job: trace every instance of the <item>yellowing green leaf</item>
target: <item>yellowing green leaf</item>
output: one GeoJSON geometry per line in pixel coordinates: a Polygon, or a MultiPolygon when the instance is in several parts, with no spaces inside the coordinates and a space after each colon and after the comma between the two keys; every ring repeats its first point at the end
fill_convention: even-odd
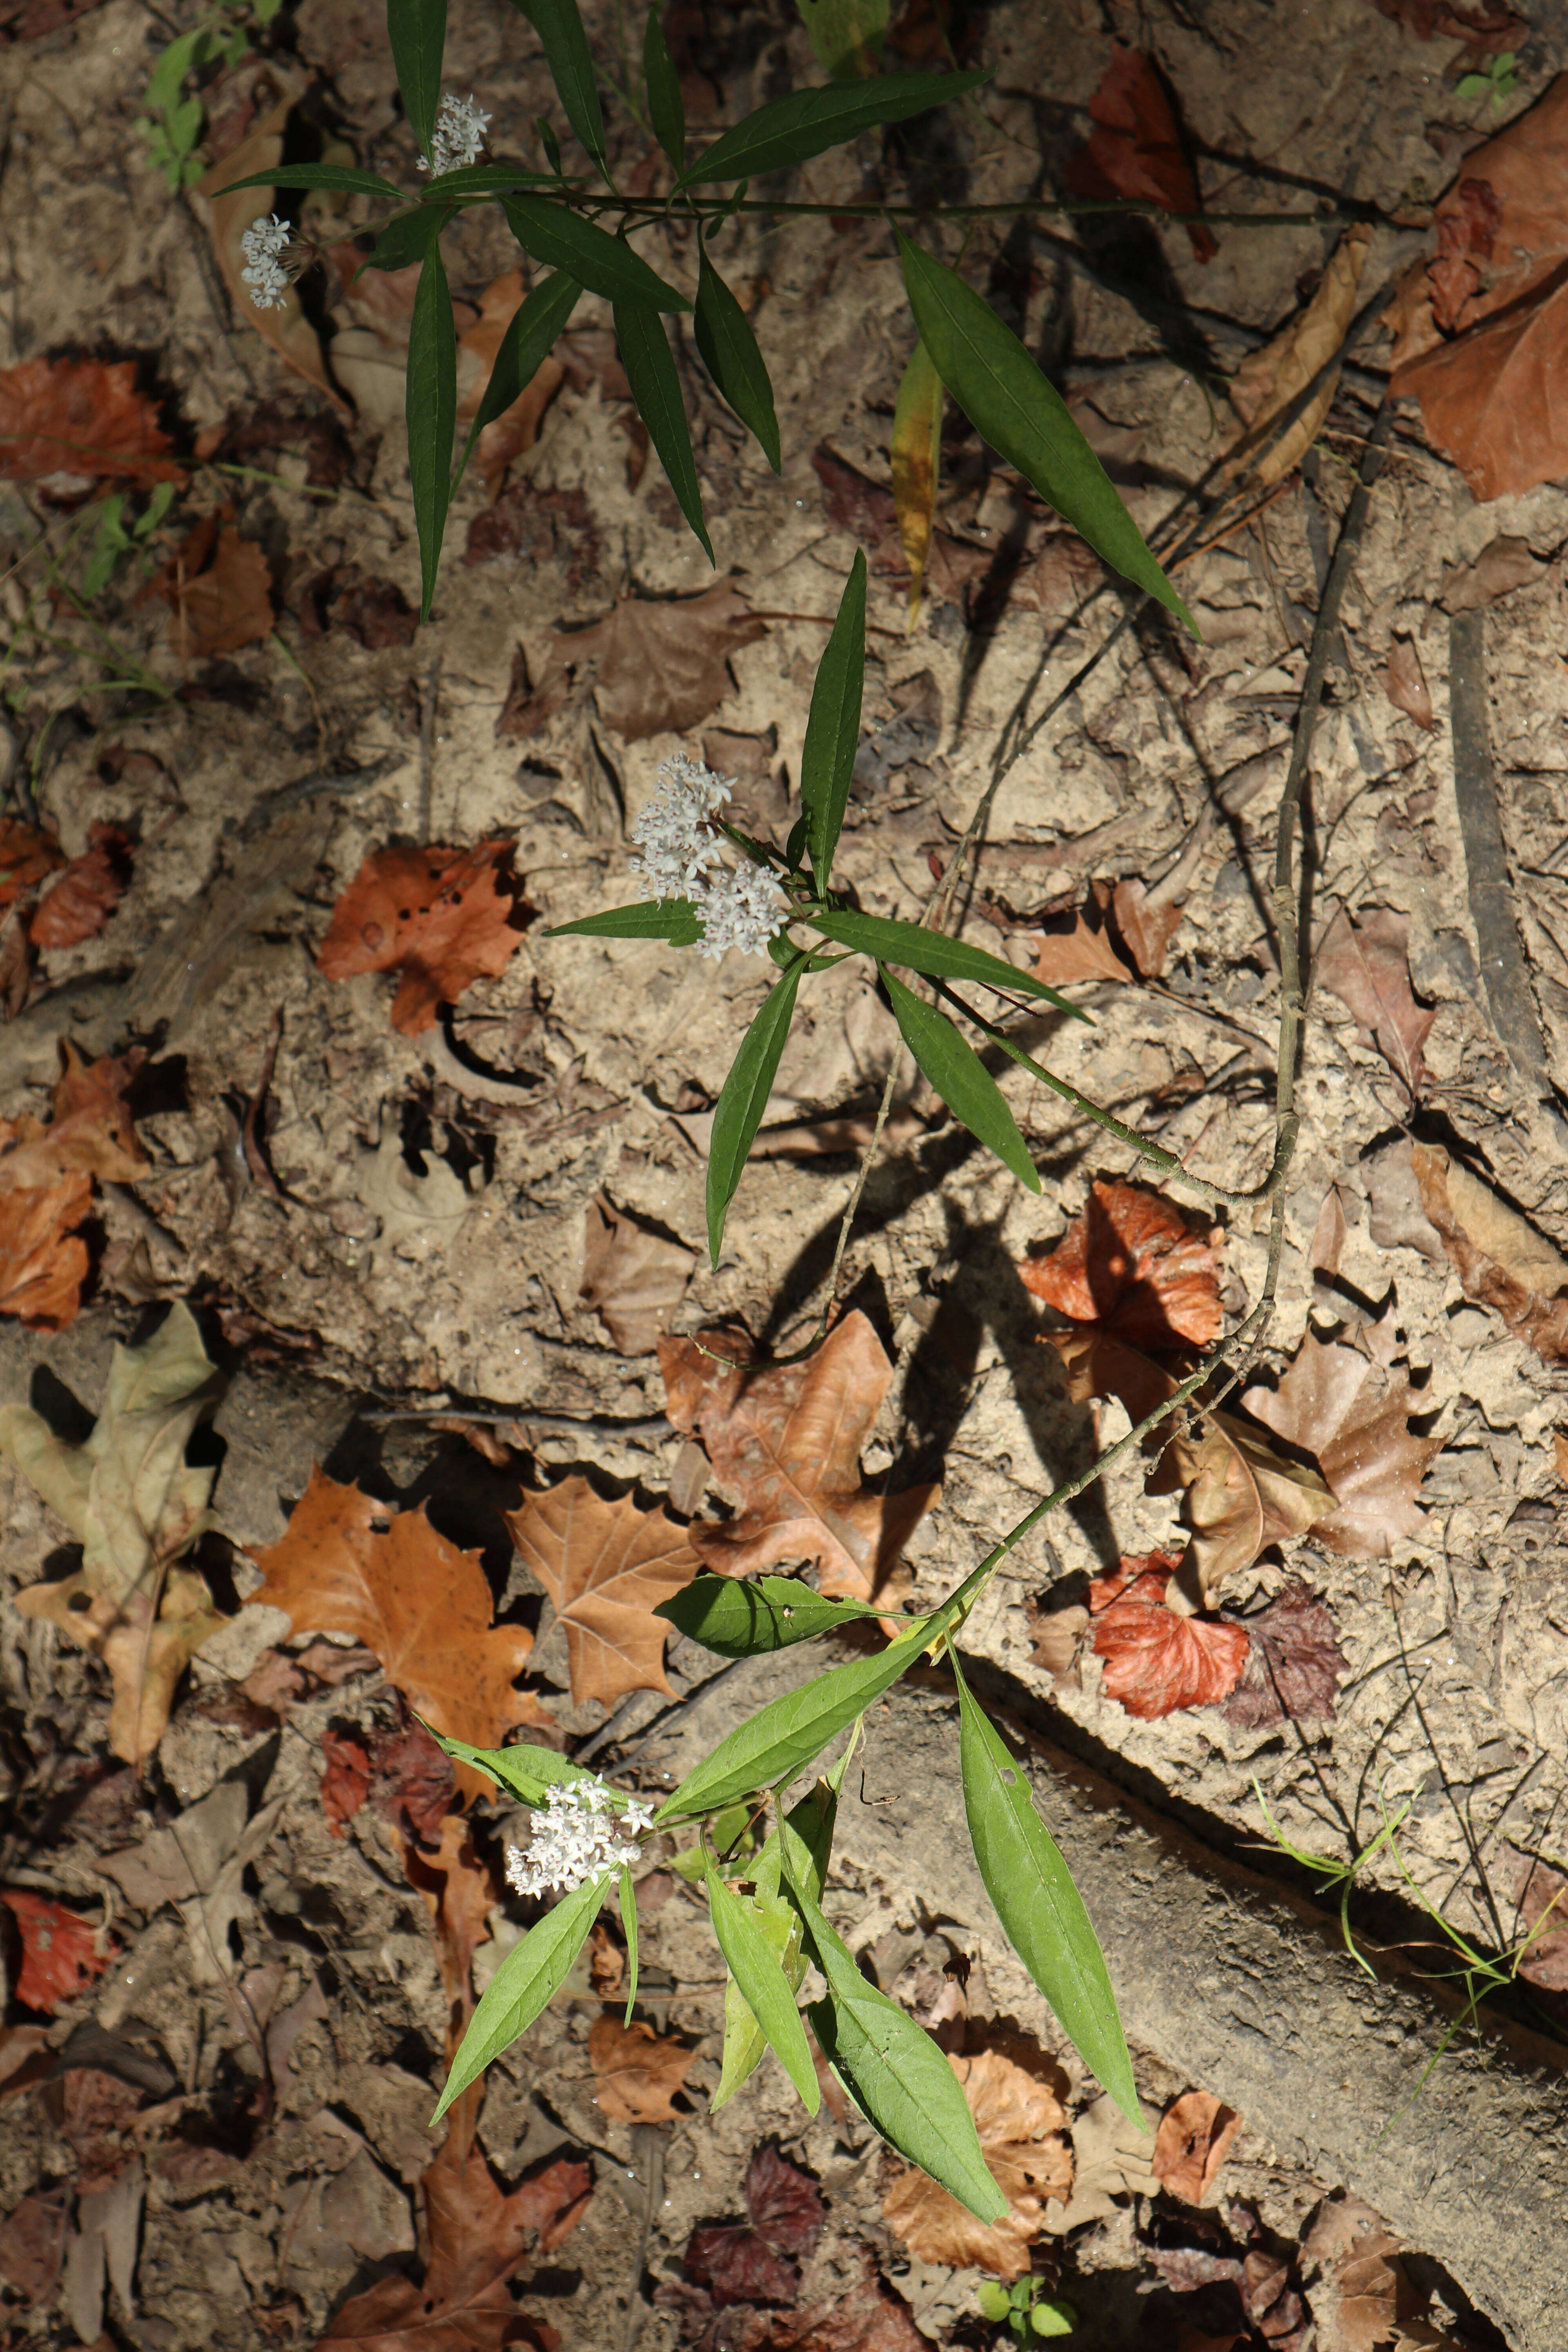
{"type": "Polygon", "coordinates": [[[933,523],[940,467],[941,434],[944,399],[943,385],[923,341],[919,341],[901,380],[897,398],[890,447],[891,476],[899,532],[911,575],[908,617],[911,629],[917,615],[933,523]]]}

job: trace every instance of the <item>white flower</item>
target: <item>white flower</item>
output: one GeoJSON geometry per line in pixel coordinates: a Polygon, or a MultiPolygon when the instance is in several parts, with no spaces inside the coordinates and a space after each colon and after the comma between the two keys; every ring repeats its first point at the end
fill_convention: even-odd
{"type": "Polygon", "coordinates": [[[610,1811],[615,1792],[597,1778],[587,1777],[551,1788],[545,1807],[535,1815],[530,1846],[526,1850],[510,1845],[505,1852],[508,1884],[520,1895],[537,1895],[554,1888],[568,1893],[589,1879],[636,1862],[639,1852],[637,1837],[652,1827],[651,1807],[635,1796],[624,1799],[625,1811],[614,1817],[610,1811]]]}
{"type": "Polygon", "coordinates": [[[264,310],[283,307],[290,282],[281,257],[289,247],[292,232],[289,224],[275,215],[258,217],[243,234],[241,243],[247,264],[240,276],[250,290],[252,305],[264,310]]]}
{"type": "Polygon", "coordinates": [[[434,127],[428,164],[421,158],[417,168],[438,175],[474,164],[481,155],[491,115],[479,110],[472,94],[465,100],[447,92],[440,101],[434,127]]]}
{"type": "Polygon", "coordinates": [[[688,898],[705,925],[700,952],[719,959],[731,947],[750,954],[765,952],[769,940],[780,928],[789,902],[770,874],[750,862],[735,871],[723,865],[721,836],[713,821],[732,792],[734,779],[726,779],[679,752],[658,768],[658,791],[634,824],[633,838],[644,855],[630,863],[645,898],[688,898]]]}

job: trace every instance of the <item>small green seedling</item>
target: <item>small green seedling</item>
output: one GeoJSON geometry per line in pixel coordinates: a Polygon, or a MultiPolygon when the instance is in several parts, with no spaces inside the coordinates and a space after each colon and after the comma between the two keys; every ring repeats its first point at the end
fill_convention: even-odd
{"type": "Polygon", "coordinates": [[[1489,94],[1494,113],[1501,113],[1507,100],[1512,98],[1519,87],[1515,51],[1504,50],[1497,54],[1483,69],[1466,74],[1456,84],[1456,94],[1461,98],[1475,98],[1489,94]]]}
{"type": "Polygon", "coordinates": [[[1010,2290],[995,2280],[984,2280],[976,2290],[976,2300],[983,2318],[998,2325],[1005,2325],[1015,2343],[1025,2349],[1043,2339],[1070,2336],[1077,2322],[1077,2312],[1069,2303],[1045,2294],[1046,2280],[1031,2273],[1016,2281],[1010,2290]]]}
{"type": "Polygon", "coordinates": [[[188,80],[208,64],[218,61],[233,69],[250,49],[252,26],[265,27],[278,14],[283,0],[251,0],[242,8],[230,0],[218,0],[191,30],[179,36],[163,49],[149,80],[145,96],[146,112],[137,125],[147,143],[150,163],[163,173],[172,194],[201,178],[207,165],[197,152],[205,119],[202,97],[185,89],[188,80]]]}
{"type": "Polygon", "coordinates": [[[102,593],[123,557],[144,546],[162,520],[173,499],[173,485],[164,481],[154,486],[143,514],[128,525],[124,519],[127,493],[112,493],[100,505],[94,542],[83,573],[80,594],[89,603],[102,593]]]}

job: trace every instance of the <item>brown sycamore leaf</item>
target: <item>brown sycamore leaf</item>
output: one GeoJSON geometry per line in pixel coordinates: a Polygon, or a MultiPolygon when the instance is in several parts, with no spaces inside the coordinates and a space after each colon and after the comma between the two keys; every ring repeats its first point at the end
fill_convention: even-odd
{"type": "Polygon", "coordinates": [[[673,2103],[698,2053],[677,2037],[658,2035],[651,2025],[637,2020],[628,2028],[614,2014],[605,2014],[595,2023],[589,2033],[587,2050],[595,2083],[595,2104],[609,2119],[633,2124],[659,2124],[678,2119],[673,2103]]]}
{"type": "Polygon", "coordinates": [[[1465,1167],[1439,1149],[1416,1144],[1411,1156],[1422,1207],[1460,1278],[1466,1295],[1498,1314],[1511,1333],[1529,1343],[1548,1364],[1568,1363],[1568,1263],[1536,1229],[1465,1167]]]}
{"type": "MultiPolygon", "coordinates": [[[[680,1433],[701,1439],[718,1484],[736,1503],[731,1519],[694,1523],[688,1536],[706,1569],[742,1577],[793,1563],[814,1563],[824,1595],[871,1600],[882,1593],[908,1536],[941,1489],[922,1485],[891,1496],[860,1483],[858,1455],[881,1408],[894,1370],[866,1316],[854,1309],[840,1319],[818,1351],[803,1364],[775,1369],[724,1368],[689,1339],[663,1339],[658,1344],[670,1421],[680,1433]]],[[[707,1332],[703,1341],[731,1360],[746,1345],[734,1332],[707,1332]]]]}
{"type": "Polygon", "coordinates": [[[1309,302],[1266,345],[1247,356],[1229,383],[1229,399],[1244,428],[1226,453],[1226,470],[1233,475],[1250,467],[1256,488],[1265,488],[1282,478],[1297,465],[1317,436],[1332,404],[1339,379],[1337,367],[1331,370],[1300,416],[1253,465],[1254,458],[1282,413],[1336,352],[1353,315],[1372,236],[1370,226],[1356,223],[1340,239],[1309,302]]]}
{"type": "Polygon", "coordinates": [[[628,743],[667,732],[688,733],[706,719],[734,689],[727,663],[734,652],[766,636],[766,624],[752,614],[739,587],[726,579],[698,595],[659,602],[635,598],[619,601],[607,617],[583,629],[552,635],[546,670],[534,694],[549,701],[550,675],[593,666],[597,705],[605,722],[628,743]]]}
{"type": "MultiPolygon", "coordinates": [[[[1176,213],[1196,213],[1204,209],[1172,95],[1156,63],[1149,55],[1118,45],[1087,110],[1095,127],[1085,145],[1068,159],[1064,177],[1070,193],[1093,199],[1144,199],[1176,213]]],[[[1194,256],[1202,263],[1212,259],[1219,249],[1208,227],[1194,223],[1187,227],[1194,256]]]]}
{"type": "MultiPolygon", "coordinates": [[[[389,1679],[434,1730],[481,1748],[499,1747],[509,1729],[524,1723],[552,1730],[554,1723],[532,1695],[513,1686],[533,1647],[533,1636],[523,1625],[492,1626],[492,1596],[477,1551],[460,1550],[431,1526],[423,1509],[398,1513],[351,1486],[339,1486],[317,1466],[279,1542],[254,1554],[266,1578],[249,1600],[285,1611],[297,1635],[308,1631],[348,1635],[376,1654],[389,1679]]],[[[466,1801],[492,1786],[485,1777],[459,1765],[456,1777],[466,1801]]]]}
{"type": "Polygon", "coordinates": [[[1225,1718],[1240,1729],[1257,1732],[1286,1720],[1298,1723],[1331,1718],[1336,1710],[1339,1677],[1348,1669],[1334,1616],[1325,1602],[1302,1583],[1289,1584],[1266,1607],[1239,1622],[1250,1645],[1242,1679],[1221,1703],[1225,1718]]]}
{"type": "Polygon", "coordinates": [[[1026,1288],[1076,1323],[1095,1325],[1140,1349],[1167,1350],[1211,1345],[1221,1330],[1216,1229],[1198,1228],[1182,1210],[1156,1192],[1123,1182],[1095,1182],[1084,1210],[1048,1253],[1023,1261],[1018,1269],[1026,1288]]]}
{"type": "Polygon", "coordinates": [[[341,2305],[316,2352],[502,2352],[506,2347],[533,2346],[537,2352],[554,2352],[558,2338],[518,2310],[509,2285],[535,2240],[541,2254],[555,2252],[582,2218],[593,2193],[590,2166],[571,2157],[557,2157],[530,2175],[510,2194],[500,2190],[480,2149],[461,2150],[453,2134],[420,2180],[429,2257],[420,2284],[396,2271],[341,2305]]]}
{"type": "Polygon", "coordinates": [[[138,600],[157,596],[169,604],[168,645],[176,658],[205,661],[269,635],[274,625],[270,574],[264,552],[255,541],[242,539],[225,508],[204,516],[185,541],[147,583],[138,600]]]}
{"type": "Polygon", "coordinates": [[[1413,642],[1405,637],[1391,640],[1383,682],[1390,701],[1425,730],[1436,732],[1437,722],[1417,651],[1413,642]]]}
{"type": "Polygon", "coordinates": [[[20,481],[44,480],[61,496],[79,495],[98,479],[184,482],[184,472],[165,454],[173,446],[157,423],[158,403],[136,389],[136,362],[39,357],[0,373],[0,478],[20,481]]]}
{"type": "Polygon", "coordinates": [[[434,1026],[439,1004],[453,1003],[477,978],[500,976],[515,951],[528,911],[510,863],[514,845],[510,839],[488,839],[469,848],[393,847],[370,855],[339,900],[316,960],[322,975],[335,981],[371,971],[396,971],[401,980],[391,1011],[392,1026],[404,1034],[416,1035],[434,1026]]]}
{"type": "Polygon", "coordinates": [[[651,1613],[657,1605],[688,1584],[700,1565],[687,1536],[663,1510],[645,1511],[628,1496],[614,1502],[602,1501],[584,1477],[573,1477],[540,1495],[526,1495],[520,1508],[505,1516],[513,1543],[565,1626],[573,1701],[596,1698],[607,1706],[627,1692],[641,1689],[670,1690],[662,1662],[669,1623],[651,1613]]]}
{"type": "Polygon", "coordinates": [[[1033,975],[1047,985],[1060,987],[1080,980],[1131,981],[1134,976],[1131,953],[1124,953],[1111,924],[1114,893],[1107,883],[1092,880],[1083,905],[1047,916],[1033,975]]]}
{"type": "Polygon", "coordinates": [[[1178,2097],[1165,2112],[1156,2137],[1152,2168],[1167,2192],[1191,2205],[1202,2205],[1208,2200],[1232,2141],[1241,2127],[1243,2118],[1207,2093],[1196,2089],[1178,2097]]]}
{"type": "Polygon", "coordinates": [[[89,849],[69,863],[46,894],[28,928],[28,939],[34,947],[44,952],[71,947],[99,934],[109,920],[129,884],[132,840],[123,827],[102,820],[93,820],[89,826],[89,849]]]}
{"type": "Polygon", "coordinates": [[[982,2224],[929,2176],[910,2167],[902,2172],[883,2200],[882,2217],[917,2259],[961,2268],[973,2266],[1011,2280],[1030,2269],[1028,2247],[1045,2228],[1045,2200],[1069,2199],[1074,2171],[1065,2110],[1052,2090],[1024,2068],[994,2050],[984,2050],[973,2057],[948,2056],[970,2105],[987,2166],[1007,2200],[1008,2211],[994,2224],[982,2224]]]}
{"type": "Polygon", "coordinates": [[[1302,2263],[1319,2266],[1320,2275],[1309,2294],[1324,2352],[1384,2352],[1384,2347],[1406,2342],[1405,2323],[1419,2323],[1428,2299],[1413,2282],[1401,2259],[1400,2242],[1387,2232],[1374,2210],[1355,2199],[1345,2199],[1322,2205],[1301,2242],[1302,2263]]]}
{"type": "Polygon", "coordinates": [[[1374,1045],[1401,1082],[1411,1102],[1418,1101],[1425,1085],[1424,1046],[1436,1013],[1418,1006],[1412,989],[1407,959],[1409,917],[1386,909],[1375,909],[1356,920],[1342,906],[1336,909],[1319,947],[1314,967],[1315,982],[1339,997],[1361,1024],[1362,1043],[1374,1045]]]}
{"type": "Polygon", "coordinates": [[[1206,1617],[1179,1613],[1167,1605],[1168,1588],[1182,1561],[1179,1553],[1158,1552],[1123,1559],[1116,1570],[1090,1580],[1089,1596],[1093,1648],[1104,1662],[1103,1692],[1136,1718],[1148,1720],[1222,1698],[1238,1684],[1248,1658],[1248,1636],[1240,1627],[1206,1617]]]}
{"type": "Polygon", "coordinates": [[[89,1249],[77,1232],[91,1207],[91,1182],[86,1176],[71,1175],[46,1186],[5,1191],[0,1220],[0,1314],[16,1318],[26,1328],[50,1331],[63,1329],[76,1318],[89,1267],[89,1249]]]}
{"type": "Polygon", "coordinates": [[[749,2221],[701,2226],[691,2233],[682,2260],[686,2274],[707,2291],[716,2308],[740,2304],[794,2303],[800,2283],[799,2264],[792,2257],[809,2253],[820,2233],[826,2212],[812,2177],[788,2161],[770,2141],[752,2151],[742,2186],[749,2221]]]}
{"type": "Polygon", "coordinates": [[[143,1057],[135,1050],[122,1057],[105,1056],[89,1065],[68,1040],[62,1045],[63,1070],[53,1092],[51,1120],[46,1127],[26,1114],[15,1123],[0,1120],[0,1192],[48,1184],[68,1174],[84,1174],[105,1181],[133,1182],[149,1173],[152,1164],[136,1139],[126,1096],[143,1057]]]}
{"type": "Polygon", "coordinates": [[[1397,1546],[1419,1535],[1426,1517],[1415,1498],[1429,1462],[1445,1442],[1437,1435],[1418,1436],[1410,1427],[1410,1415],[1421,1408],[1406,1375],[1375,1360],[1360,1347],[1321,1339],[1310,1327],[1299,1350],[1273,1390],[1257,1386],[1244,1392],[1243,1405],[1277,1434],[1314,1456],[1340,1507],[1312,1524],[1317,1540],[1352,1558],[1387,1559],[1397,1546]]]}
{"type": "Polygon", "coordinates": [[[53,835],[22,820],[4,818],[0,820],[0,910],[10,906],[16,898],[68,863],[63,850],[53,835]]]}
{"type": "Polygon", "coordinates": [[[258,120],[247,136],[212,166],[195,192],[207,202],[214,256],[226,285],[236,318],[256,331],[285,362],[346,415],[348,406],[323,361],[320,337],[291,282],[283,291],[279,304],[265,310],[257,309],[242,278],[247,263],[242,238],[256,221],[272,215],[278,187],[236,188],[235,183],[281,164],[289,120],[296,98],[289,92],[258,120]]]}
{"type": "Polygon", "coordinates": [[[628,1355],[651,1354],[684,1294],[696,1263],[696,1254],[680,1243],[644,1224],[596,1195],[585,1213],[584,1272],[579,1296],[595,1311],[616,1349],[628,1355]]]}
{"type": "Polygon", "coordinates": [[[102,1971],[116,1949],[115,1942],[78,1913],[56,1900],[22,1888],[0,1887],[0,1900],[16,1923],[21,1948],[21,1963],[11,1990],[24,2007],[50,2015],[86,1990],[102,1971]]]}

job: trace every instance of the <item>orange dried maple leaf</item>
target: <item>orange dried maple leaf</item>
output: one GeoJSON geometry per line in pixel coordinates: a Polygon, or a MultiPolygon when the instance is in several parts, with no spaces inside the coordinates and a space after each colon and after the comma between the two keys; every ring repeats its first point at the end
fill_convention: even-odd
{"type": "Polygon", "coordinates": [[[25,2007],[49,2014],[81,1992],[105,1968],[116,1947],[111,1937],[100,1937],[89,1921],[61,1903],[20,1888],[0,1888],[0,1900],[14,1918],[21,1944],[22,1964],[14,1984],[15,1996],[25,2007]]]}
{"type": "Polygon", "coordinates": [[[678,2119],[672,2099],[680,2090],[698,2053],[674,2036],[659,2037],[651,2026],[638,2020],[626,2028],[617,2017],[605,2014],[597,2021],[588,2036],[588,2053],[595,2082],[595,2103],[609,2119],[635,2124],[658,2124],[678,2119]]]}
{"type": "Polygon", "coordinates": [[[134,1182],[151,1167],[136,1139],[124,1097],[141,1056],[106,1057],[88,1066],[68,1042],[64,1047],[65,1066],[53,1097],[53,1117],[47,1127],[27,1114],[13,1123],[0,1118],[0,1313],[16,1316],[27,1328],[61,1329],[75,1318],[89,1265],[89,1252],[77,1231],[91,1206],[91,1179],[134,1182]]]}
{"type": "Polygon", "coordinates": [[[643,1511],[628,1496],[612,1503],[600,1498],[584,1477],[573,1477],[541,1495],[531,1495],[505,1518],[517,1550],[549,1598],[565,1628],[573,1700],[597,1699],[607,1706],[627,1692],[641,1689],[670,1690],[663,1667],[664,1643],[671,1628],[652,1613],[657,1605],[689,1582],[699,1565],[687,1534],[663,1510],[643,1511]]]}
{"type": "Polygon", "coordinates": [[[89,826],[89,849],[68,865],[42,900],[27,929],[32,946],[47,952],[78,944],[100,933],[128,887],[132,841],[123,827],[96,819],[89,826]]]}
{"type": "Polygon", "coordinates": [[[53,835],[37,827],[16,819],[0,819],[0,910],[10,906],[23,892],[30,889],[68,863],[64,851],[53,835]]]}
{"type": "Polygon", "coordinates": [[[557,2158],[527,2178],[508,2195],[498,2187],[484,2155],[476,2147],[461,2152],[452,2136],[421,2179],[429,2253],[422,2283],[395,2273],[342,2305],[317,2350],[320,2352],[503,2352],[503,2347],[531,2345],[544,2352],[559,2339],[519,2310],[509,2287],[534,2238],[542,2254],[557,2250],[582,2217],[593,2194],[590,2167],[574,2158],[557,2158]]]}
{"type": "MultiPolygon", "coordinates": [[[[1141,52],[1116,44],[1110,61],[1087,109],[1095,126],[1084,146],[1068,160],[1065,177],[1070,193],[1097,199],[1144,199],[1175,213],[1195,214],[1203,208],[1193,168],[1185,152],[1174,104],[1153,58],[1141,52]]],[[[1188,234],[1194,257],[1206,264],[1219,250],[1211,231],[1200,224],[1189,224],[1188,234]]]]}
{"type": "MultiPolygon", "coordinates": [[[[255,1554],[267,1580],[249,1598],[289,1613],[295,1632],[349,1634],[376,1654],[392,1682],[435,1730],[479,1748],[499,1747],[510,1727],[525,1723],[553,1730],[553,1722],[532,1695],[513,1686],[533,1647],[533,1635],[523,1626],[493,1627],[491,1594],[477,1551],[459,1550],[431,1526],[423,1509],[399,1513],[316,1469],[279,1541],[255,1554]]],[[[489,1790],[489,1779],[459,1765],[457,1783],[467,1798],[489,1790]]]]}
{"type": "Polygon", "coordinates": [[[1205,1616],[1178,1614],[1165,1604],[1170,1582],[1181,1564],[1181,1554],[1156,1551],[1146,1556],[1123,1558],[1116,1570],[1091,1580],[1089,1591],[1093,1648],[1105,1663],[1103,1691],[1131,1715],[1144,1721],[1224,1698],[1240,1681],[1249,1655],[1249,1637],[1241,1627],[1205,1616]]]}
{"type": "Polygon", "coordinates": [[[325,978],[339,980],[372,971],[396,971],[401,979],[391,1013],[392,1027],[412,1036],[433,1026],[441,1003],[454,1002],[477,978],[500,976],[515,950],[528,911],[510,866],[512,841],[494,838],[469,848],[390,848],[370,856],[336,906],[316,961],[325,978]]]}
{"type": "Polygon", "coordinates": [[[977,2267],[1010,2280],[1030,2269],[1029,2246],[1044,2231],[1046,2200],[1068,2200],[1072,2189],[1073,2160],[1066,2134],[1067,2113],[1050,2087],[1002,2053],[984,2049],[973,2057],[949,2056],[973,2116],[985,2163],[1008,2202],[1008,2212],[994,2224],[983,2224],[927,2175],[911,2168],[901,2174],[883,2200],[883,2218],[918,2260],[961,2267],[977,2267]]]}
{"type": "Polygon", "coordinates": [[[136,362],[36,358],[0,373],[0,478],[20,481],[61,478],[61,490],[103,478],[184,481],[184,470],[165,455],[173,446],[157,423],[157,403],[136,390],[136,362]]]}
{"type": "Polygon", "coordinates": [[[1178,1207],[1155,1192],[1123,1182],[1095,1182],[1084,1210],[1048,1254],[1026,1259],[1018,1269],[1026,1287],[1075,1323],[1095,1324],[1141,1350],[1171,1350],[1211,1345],[1221,1330],[1216,1231],[1197,1229],[1178,1207]]]}
{"type": "Polygon", "coordinates": [[[17,1318],[26,1328],[53,1331],[62,1329],[76,1318],[89,1264],[87,1247],[75,1230],[87,1215],[91,1202],[91,1184],[88,1177],[72,1175],[46,1187],[6,1191],[0,1220],[0,1313],[17,1318]]]}
{"type": "Polygon", "coordinates": [[[1229,2147],[1242,2124],[1242,2117],[1211,2095],[1196,2089],[1175,2099],[1159,2126],[1151,2168],[1167,2192],[1185,2202],[1201,2206],[1213,2188],[1229,2147]]]}
{"type": "MultiPolygon", "coordinates": [[[[721,1366],[689,1339],[664,1339],[658,1343],[669,1417],[676,1429],[701,1439],[718,1482],[735,1499],[735,1515],[728,1520],[698,1522],[688,1533],[705,1567],[717,1573],[743,1577],[790,1563],[816,1563],[823,1594],[873,1600],[886,1584],[910,1533],[941,1491],[937,1485],[917,1486],[892,1496],[861,1483],[858,1456],[886,1396],[893,1368],[866,1316],[854,1309],[840,1319],[820,1349],[804,1364],[776,1369],[721,1366]]],[[[731,1356],[739,1345],[733,1333],[708,1332],[703,1340],[731,1356]]]]}
{"type": "Polygon", "coordinates": [[[269,568],[260,546],[241,537],[224,509],[205,516],[184,543],[148,582],[141,596],[159,596],[171,606],[168,645],[178,659],[202,660],[230,653],[269,635],[274,624],[269,568]]]}

